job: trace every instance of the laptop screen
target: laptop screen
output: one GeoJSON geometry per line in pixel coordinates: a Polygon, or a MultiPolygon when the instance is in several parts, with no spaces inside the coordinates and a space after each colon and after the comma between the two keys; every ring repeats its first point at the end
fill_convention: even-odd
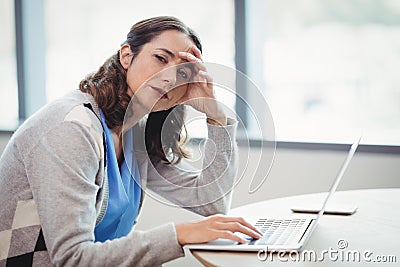
{"type": "Polygon", "coordinates": [[[327,204],[329,200],[333,194],[336,190],[348,166],[350,162],[356,151],[362,137],[360,136],[352,145],[349,151],[346,159],[341,169],[333,183],[325,200],[320,210],[316,219],[316,223],[318,221],[323,214],[325,210],[327,204]]]}

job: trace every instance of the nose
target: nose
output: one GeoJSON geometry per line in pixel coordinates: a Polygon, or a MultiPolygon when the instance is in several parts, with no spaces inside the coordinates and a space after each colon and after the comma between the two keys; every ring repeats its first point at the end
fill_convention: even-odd
{"type": "Polygon", "coordinates": [[[169,89],[173,88],[176,83],[176,68],[174,67],[168,67],[161,72],[161,79],[162,81],[165,85],[167,89],[169,89]]]}

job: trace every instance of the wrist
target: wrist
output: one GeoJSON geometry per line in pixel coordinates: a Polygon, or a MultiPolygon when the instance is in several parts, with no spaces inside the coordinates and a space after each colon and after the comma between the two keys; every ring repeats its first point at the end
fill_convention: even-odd
{"type": "Polygon", "coordinates": [[[177,237],[178,244],[182,246],[186,244],[185,237],[186,228],[185,224],[175,224],[175,228],[177,237]]]}
{"type": "Polygon", "coordinates": [[[226,116],[214,117],[207,116],[207,123],[212,124],[210,125],[225,126],[227,125],[227,120],[226,116]]]}

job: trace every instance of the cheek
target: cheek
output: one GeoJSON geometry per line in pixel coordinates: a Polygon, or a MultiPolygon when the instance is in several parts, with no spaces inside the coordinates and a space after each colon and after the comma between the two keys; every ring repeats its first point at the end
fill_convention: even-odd
{"type": "Polygon", "coordinates": [[[132,93],[136,93],[141,82],[141,81],[137,79],[141,77],[134,74],[136,73],[135,70],[133,68],[129,68],[126,75],[126,81],[130,90],[132,93]]]}
{"type": "Polygon", "coordinates": [[[158,72],[154,67],[147,63],[143,62],[139,59],[137,59],[137,61],[132,64],[128,69],[127,74],[127,78],[126,78],[128,85],[131,89],[135,94],[137,90],[149,79],[154,76],[154,74],[158,72]]]}

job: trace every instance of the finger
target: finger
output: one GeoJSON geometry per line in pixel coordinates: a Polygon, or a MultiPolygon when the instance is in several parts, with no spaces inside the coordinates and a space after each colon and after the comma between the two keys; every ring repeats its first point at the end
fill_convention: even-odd
{"type": "Polygon", "coordinates": [[[201,63],[202,61],[202,60],[191,53],[187,52],[184,52],[182,51],[178,53],[179,57],[182,57],[180,58],[185,59],[192,62],[196,62],[201,63]]]}
{"type": "Polygon", "coordinates": [[[211,75],[208,72],[200,70],[199,72],[198,72],[200,76],[204,78],[208,85],[209,85],[213,83],[213,79],[211,75]]]}
{"type": "Polygon", "coordinates": [[[241,217],[237,217],[238,221],[243,225],[247,227],[261,235],[263,235],[263,233],[259,231],[256,227],[251,224],[243,218],[241,217]]]}
{"type": "Polygon", "coordinates": [[[232,232],[239,232],[249,236],[258,239],[262,236],[255,231],[245,226],[238,222],[229,222],[225,223],[219,223],[222,225],[216,226],[225,230],[228,230],[232,232]]]}
{"type": "Polygon", "coordinates": [[[194,55],[202,61],[203,61],[202,55],[200,49],[195,45],[192,46],[192,50],[194,54],[194,55]]]}
{"type": "Polygon", "coordinates": [[[195,63],[195,66],[200,70],[206,71],[206,68],[200,59],[196,57],[192,54],[187,52],[179,52],[178,54],[180,58],[188,61],[189,62],[195,63]]]}
{"type": "Polygon", "coordinates": [[[248,242],[244,239],[239,237],[232,232],[228,230],[224,230],[222,231],[216,231],[216,234],[215,239],[219,238],[223,238],[232,240],[243,244],[247,243],[248,242]]]}
{"type": "Polygon", "coordinates": [[[191,80],[191,82],[201,83],[205,84],[210,87],[212,87],[213,83],[213,77],[206,71],[199,70],[196,76],[195,74],[191,80]]]}
{"type": "Polygon", "coordinates": [[[218,216],[219,220],[225,222],[230,222],[235,221],[233,222],[238,222],[247,227],[260,234],[261,235],[263,235],[259,230],[243,218],[241,217],[236,217],[222,216],[218,216]]]}

